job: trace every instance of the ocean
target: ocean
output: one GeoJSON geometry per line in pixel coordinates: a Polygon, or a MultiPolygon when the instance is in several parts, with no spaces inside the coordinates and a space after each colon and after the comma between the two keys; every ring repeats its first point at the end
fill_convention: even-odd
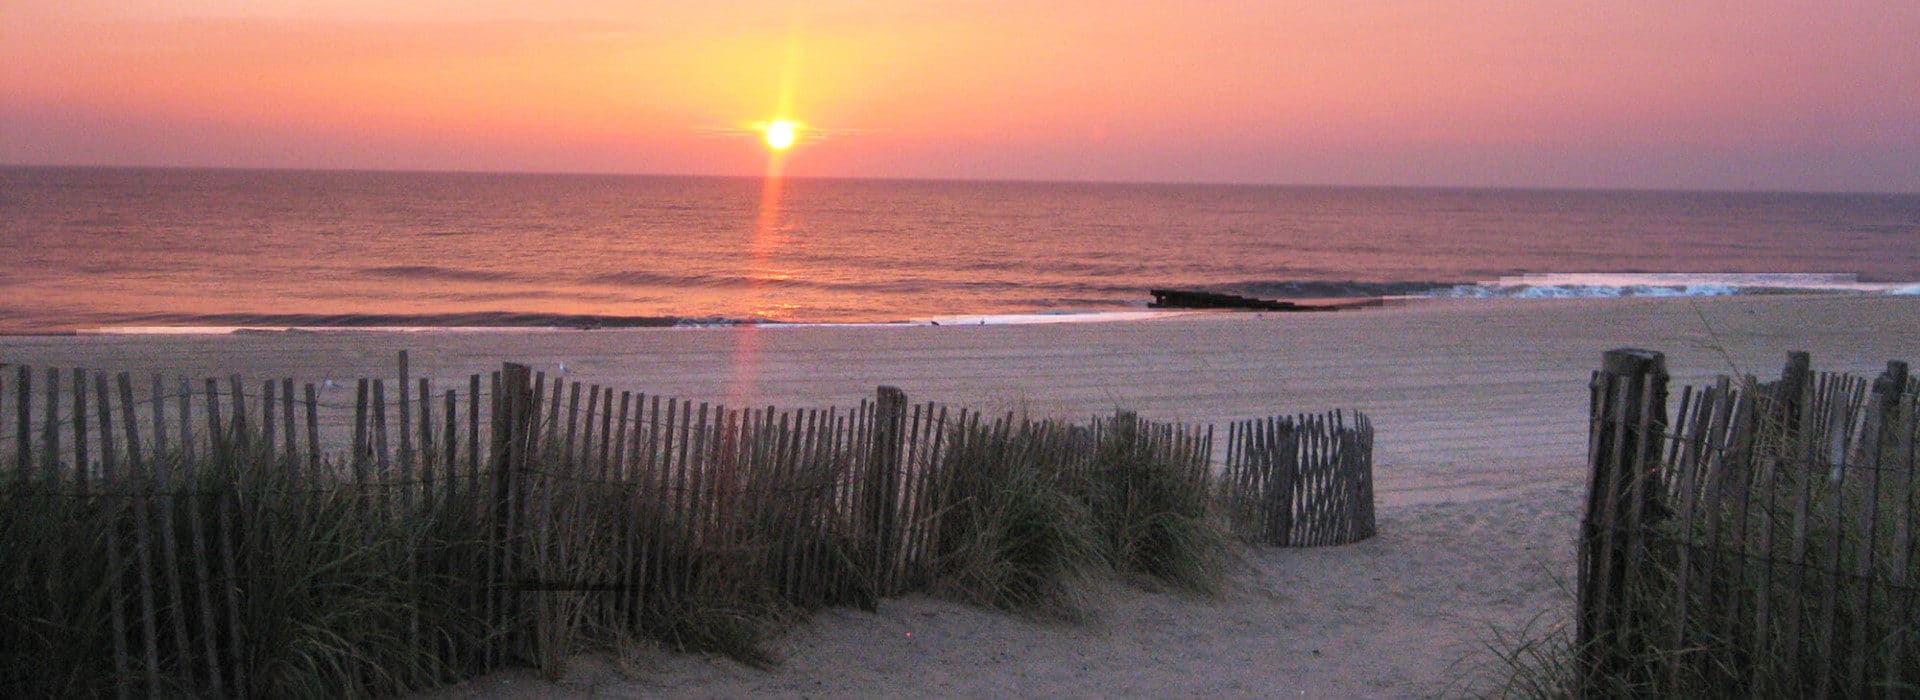
{"type": "Polygon", "coordinates": [[[266,327],[614,327],[741,323],[876,323],[973,317],[1064,316],[1142,310],[1152,288],[1182,288],[1273,298],[1691,295],[1790,292],[1920,294],[1920,195],[1508,190],[787,179],[630,176],[0,167],[0,332],[19,334],[143,328],[266,327]]]}

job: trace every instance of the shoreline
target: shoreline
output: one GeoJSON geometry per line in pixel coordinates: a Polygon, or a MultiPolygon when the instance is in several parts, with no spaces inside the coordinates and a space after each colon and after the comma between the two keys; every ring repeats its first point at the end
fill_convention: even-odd
{"type": "Polygon", "coordinates": [[[902,318],[863,313],[840,319],[787,320],[751,315],[658,315],[640,316],[575,313],[494,311],[451,311],[431,313],[216,313],[202,315],[158,312],[134,315],[132,321],[78,325],[34,321],[36,313],[13,309],[11,324],[0,318],[0,337],[86,335],[185,335],[245,332],[539,332],[756,326],[769,328],[943,325],[1003,325],[1130,321],[1197,313],[1276,311],[1292,313],[1366,310],[1378,307],[1466,300],[1471,302],[1675,299],[1757,296],[1920,296],[1920,282],[1867,282],[1850,273],[1532,273],[1471,282],[1280,282],[1277,286],[1301,285],[1342,288],[1345,293],[1317,294],[1305,289],[1220,293],[1200,288],[1149,289],[1155,302],[1114,298],[1078,306],[969,313],[938,312],[902,318]],[[1196,306],[1159,306],[1162,296],[1191,297],[1196,306]]]}

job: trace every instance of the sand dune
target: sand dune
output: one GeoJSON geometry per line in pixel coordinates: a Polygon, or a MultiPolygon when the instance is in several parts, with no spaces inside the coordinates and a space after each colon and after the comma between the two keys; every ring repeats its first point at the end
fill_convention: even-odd
{"type": "Polygon", "coordinates": [[[915,400],[1076,416],[1127,407],[1155,419],[1218,423],[1276,413],[1358,408],[1374,418],[1381,537],[1337,549],[1252,551],[1232,590],[1217,600],[1196,600],[1115,586],[1104,592],[1101,621],[1085,628],[1038,625],[920,597],[885,602],[877,614],[829,610],[778,644],[788,663],[769,673],[718,660],[649,652],[628,660],[590,659],[558,686],[512,671],[448,690],[451,695],[542,696],[570,692],[628,695],[1260,695],[1404,696],[1462,692],[1475,678],[1472,664],[1459,665],[1488,627],[1565,614],[1572,596],[1556,586],[1570,575],[1583,467],[1588,376],[1606,348],[1635,345],[1665,351],[1677,379],[1697,383],[1726,370],[1774,376],[1789,350],[1810,350],[1817,369],[1876,373],[1888,359],[1920,357],[1920,297],[1752,296],[1731,298],[1435,301],[1332,314],[1207,314],[1115,323],[989,326],[675,329],[517,333],[275,333],[205,336],[0,337],[0,362],[337,381],[389,371],[394,351],[409,348],[415,371],[446,379],[520,360],[585,381],[745,405],[814,406],[855,402],[882,383],[900,386],[915,400]]]}

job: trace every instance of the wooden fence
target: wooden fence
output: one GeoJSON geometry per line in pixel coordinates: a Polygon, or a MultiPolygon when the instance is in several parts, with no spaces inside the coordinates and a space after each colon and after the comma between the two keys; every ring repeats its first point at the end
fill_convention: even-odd
{"type": "Polygon", "coordinates": [[[949,514],[980,485],[965,478],[983,461],[1014,462],[1063,480],[1090,479],[1115,458],[1161,465],[1203,493],[1258,484],[1258,497],[1228,499],[1291,524],[1258,532],[1276,545],[1331,544],[1372,534],[1370,427],[1358,413],[1351,429],[1340,415],[1253,421],[1234,428],[1227,485],[1213,483],[1213,428],[1151,423],[1125,413],[1074,424],[913,403],[889,386],[856,407],[790,410],[731,407],[568,382],[512,364],[447,388],[410,375],[402,352],[392,395],[384,378],[356,382],[350,421],[311,384],[151,378],[139,388],[131,375],[5,367],[0,384],[0,468],[8,468],[0,532],[7,542],[1,612],[26,640],[0,662],[0,687],[39,696],[105,692],[154,695],[368,694],[431,686],[511,664],[549,665],[581,634],[616,629],[707,647],[728,643],[682,622],[738,614],[740,606],[861,604],[927,586],[953,549],[949,514]],[[303,637],[327,615],[351,615],[367,651],[327,676],[342,680],[319,690],[283,686],[315,648],[345,641],[303,637]],[[299,576],[300,567],[327,567],[328,581],[299,576]],[[76,532],[32,532],[44,523],[70,523],[76,532]]]}
{"type": "Polygon", "coordinates": [[[1588,695],[1666,695],[1793,697],[1909,697],[1920,692],[1920,568],[1913,535],[1920,522],[1920,489],[1914,445],[1920,424],[1920,383],[1909,380],[1906,364],[1892,361],[1877,379],[1812,372],[1808,355],[1794,352],[1778,382],[1722,377],[1711,386],[1683,388],[1672,414],[1663,355],[1645,350],[1615,350],[1592,379],[1591,494],[1582,530],[1576,648],[1581,690],[1588,695]]]}
{"type": "Polygon", "coordinates": [[[1369,538],[1376,534],[1371,462],[1373,431],[1367,416],[1354,411],[1350,426],[1343,411],[1328,414],[1272,417],[1229,424],[1222,497],[1235,533],[1246,540],[1276,546],[1316,546],[1345,544],[1369,538]]]}

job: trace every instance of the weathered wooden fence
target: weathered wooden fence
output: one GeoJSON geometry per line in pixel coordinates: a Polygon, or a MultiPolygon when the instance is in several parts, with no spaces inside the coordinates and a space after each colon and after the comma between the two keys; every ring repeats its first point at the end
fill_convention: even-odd
{"type": "MultiPolygon", "coordinates": [[[[403,352],[392,394],[384,378],[358,381],[351,407],[322,402],[313,384],[152,378],[138,386],[131,375],[9,367],[0,377],[0,468],[10,467],[0,536],[26,545],[0,552],[7,571],[0,611],[25,639],[5,661],[0,686],[33,694],[251,695],[373,693],[428,686],[516,663],[548,664],[584,631],[620,630],[683,641],[689,617],[731,615],[758,596],[785,605],[874,604],[877,598],[925,587],[951,552],[944,519],[975,488],[964,476],[983,460],[1014,461],[1065,480],[1088,479],[1115,459],[1159,464],[1203,494],[1215,489],[1212,428],[1152,423],[1126,413],[1075,424],[912,403],[890,386],[856,407],[794,410],[731,407],[568,382],[512,364],[447,388],[409,374],[403,352]],[[343,640],[308,638],[320,615],[353,615],[359,644],[373,646],[324,689],[282,687],[289,666],[343,640]],[[328,582],[289,574],[303,566],[328,568],[328,582]],[[77,524],[79,532],[24,532],[53,522],[77,524]],[[43,658],[77,662],[48,678],[43,658]]],[[[1371,534],[1370,429],[1357,413],[1355,429],[1336,416],[1256,421],[1236,430],[1229,474],[1265,490],[1241,503],[1287,503],[1289,527],[1250,533],[1282,545],[1329,544],[1371,534]]]]}
{"type": "Polygon", "coordinates": [[[1673,695],[1791,697],[1909,697],[1920,692],[1920,568],[1913,535],[1920,522],[1920,489],[1914,445],[1920,427],[1920,383],[1909,379],[1906,364],[1892,361],[1877,379],[1813,372],[1805,353],[1792,354],[1778,382],[1720,378],[1713,386],[1684,388],[1672,413],[1663,355],[1645,350],[1610,351],[1592,383],[1591,481],[1581,549],[1576,649],[1583,692],[1592,695],[1673,695]]]}
{"type": "Polygon", "coordinates": [[[1349,415],[1338,411],[1328,414],[1273,417],[1230,424],[1222,483],[1222,498],[1235,531],[1242,539],[1278,546],[1313,546],[1347,544],[1372,537],[1376,533],[1371,461],[1373,432],[1369,419],[1358,411],[1349,415]]]}

